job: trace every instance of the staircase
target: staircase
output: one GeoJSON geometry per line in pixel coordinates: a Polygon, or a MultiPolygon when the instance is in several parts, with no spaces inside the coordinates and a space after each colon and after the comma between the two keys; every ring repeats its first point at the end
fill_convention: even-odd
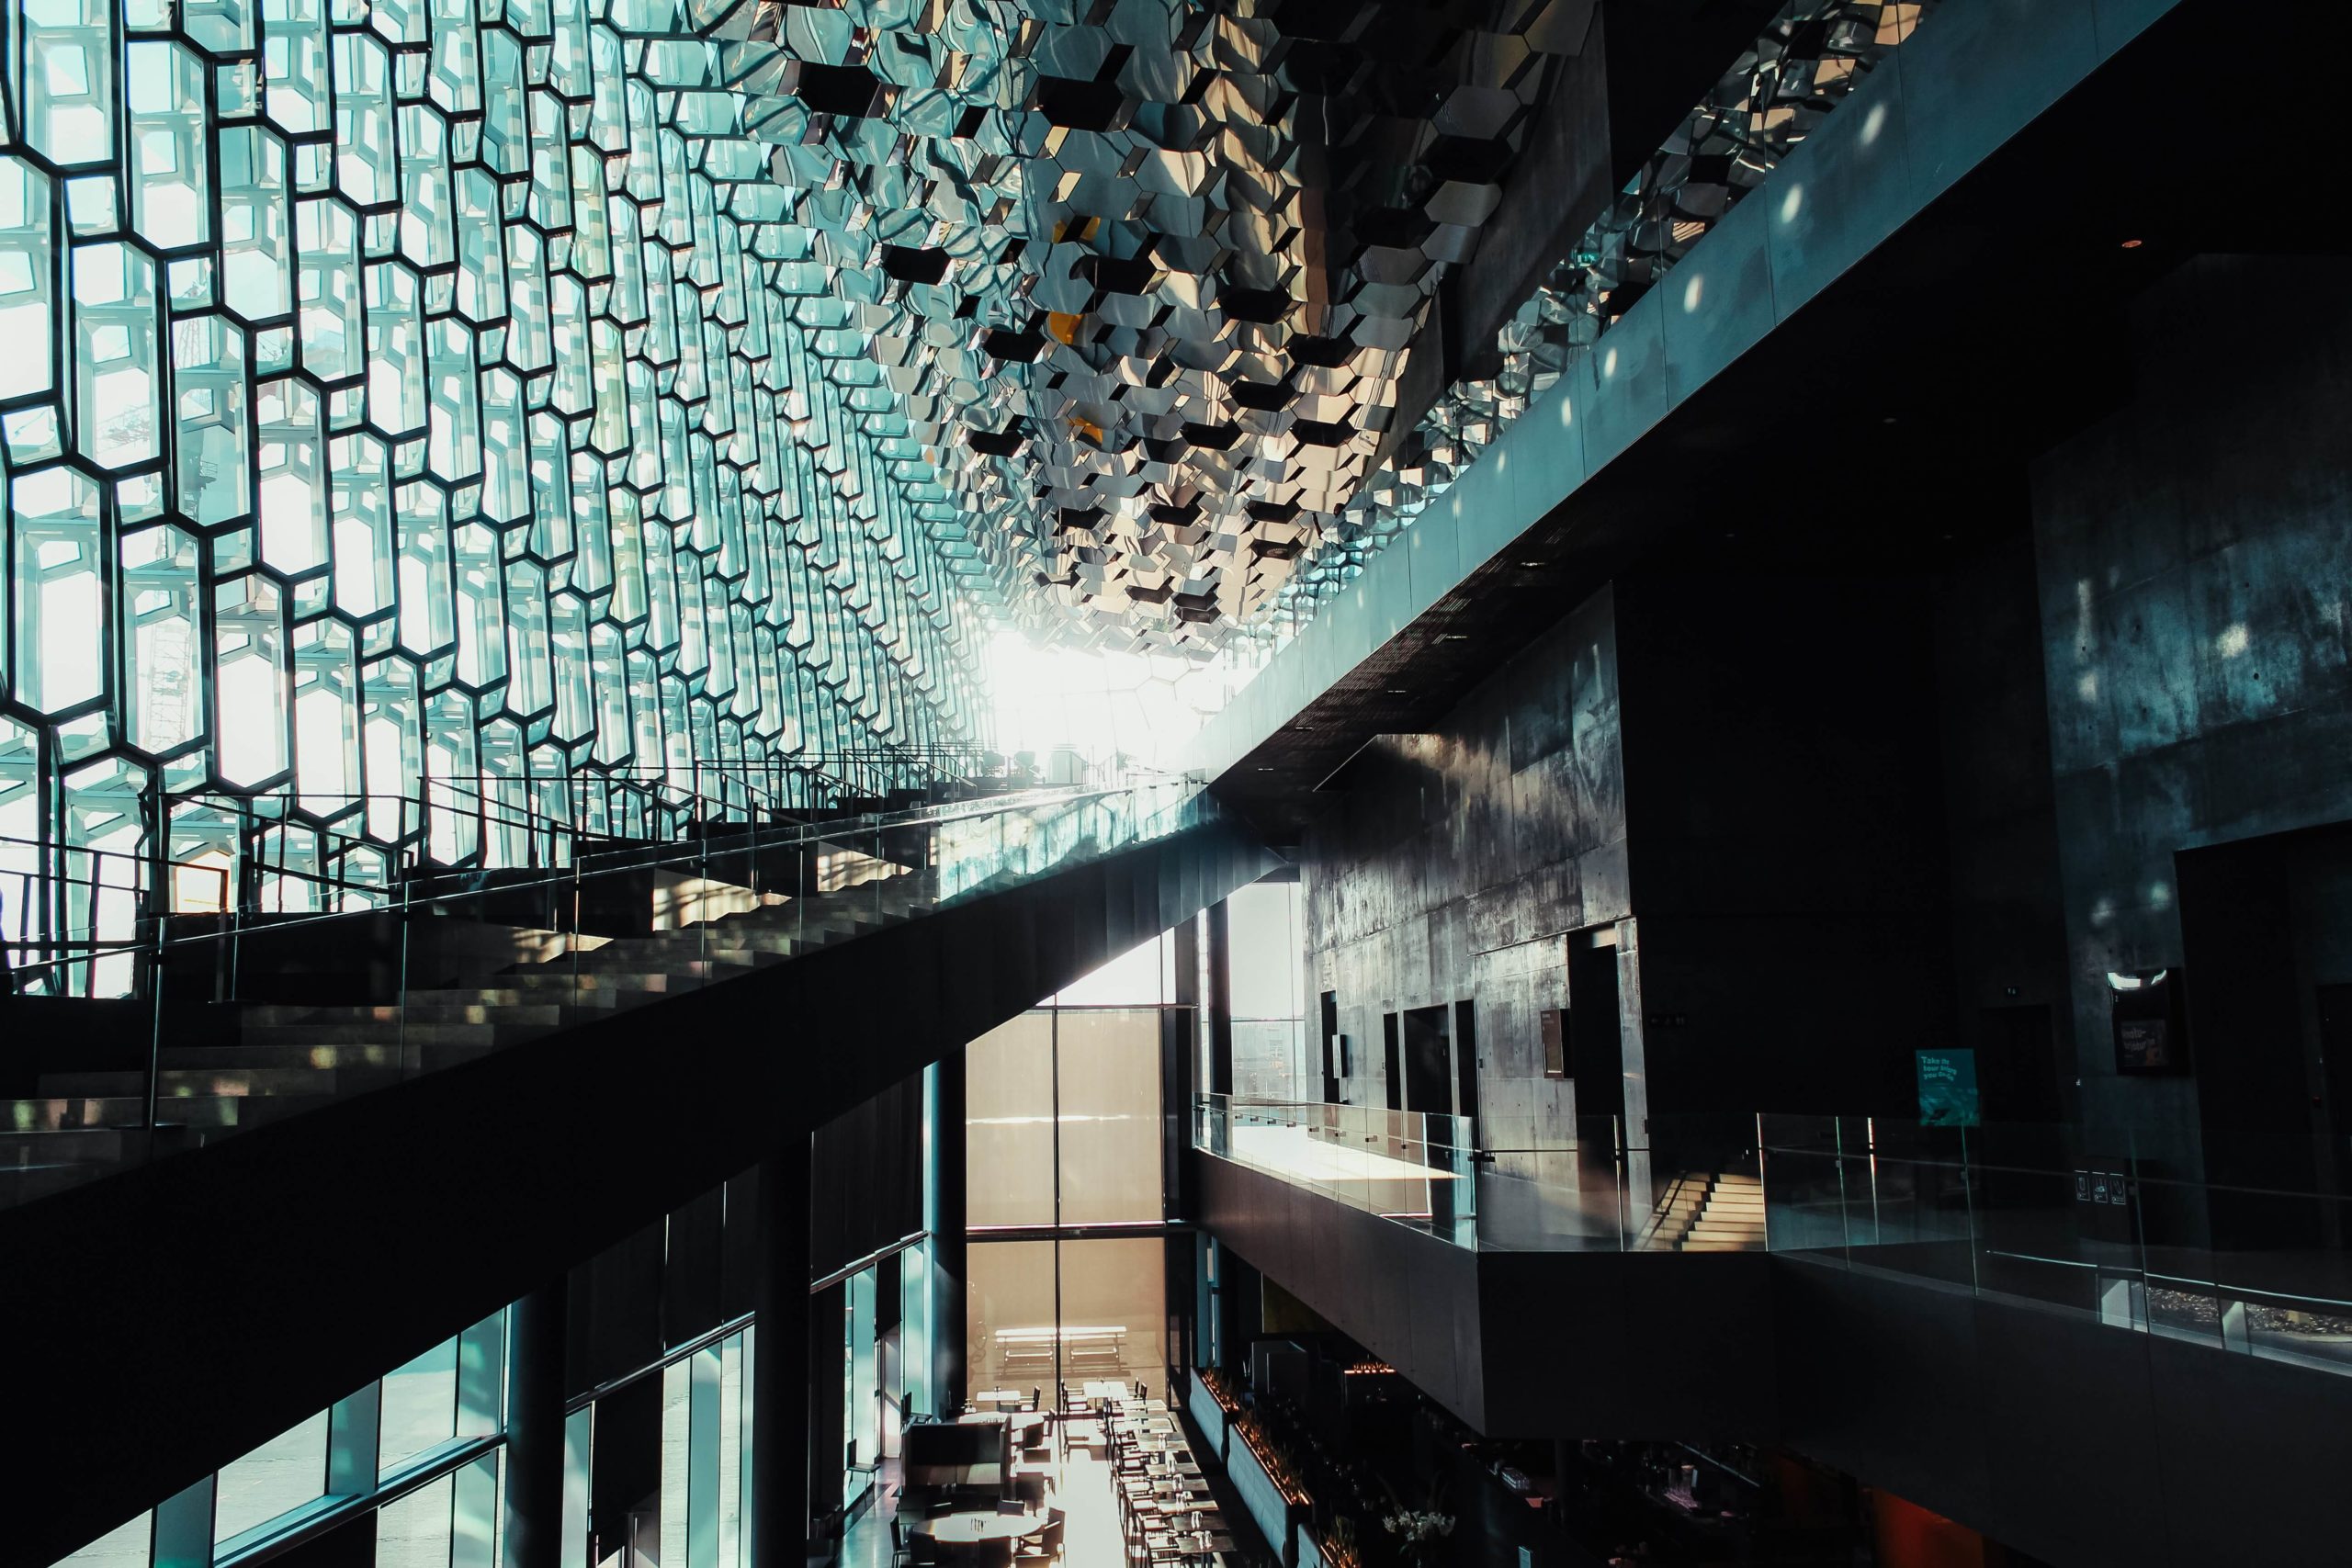
{"type": "Polygon", "coordinates": [[[1766,1244],[1764,1193],[1760,1179],[1751,1173],[1692,1173],[1677,1179],[1654,1211],[1651,1226],[1640,1250],[1685,1252],[1762,1250],[1766,1244]]]}
{"type": "MultiPolygon", "coordinates": [[[[1056,794],[812,825],[763,845],[749,829],[724,839],[598,851],[594,886],[630,889],[616,905],[606,893],[583,919],[576,871],[540,873],[540,880],[416,897],[384,950],[382,895],[350,913],[374,928],[352,930],[358,965],[395,964],[405,983],[349,1004],[254,998],[204,1005],[200,1028],[184,1010],[154,1052],[153,1130],[149,1123],[148,1044],[92,1052],[50,1033],[42,1054],[51,1063],[0,1103],[0,1210],[32,1201],[158,1156],[178,1153],[523,1043],[736,979],[1048,872],[1114,847],[1137,829],[1135,790],[1056,794]],[[571,910],[570,932],[502,924],[500,908],[543,920],[559,908],[571,910]],[[780,884],[824,889],[792,897],[764,889],[780,884]],[[779,856],[796,870],[776,875],[779,856]]],[[[266,944],[283,926],[250,928],[244,948],[248,973],[269,982],[266,944]]],[[[220,936],[182,942],[209,974],[220,936]]],[[[363,974],[343,992],[368,996],[363,974]]]]}
{"type": "Polygon", "coordinates": [[[1678,1247],[1682,1251],[1737,1251],[1763,1249],[1766,1240],[1764,1191],[1759,1177],[1743,1172],[1727,1172],[1711,1177],[1704,1195],[1678,1247]]]}
{"type": "MultiPolygon", "coordinates": [[[[475,977],[473,983],[410,990],[403,1005],[328,1006],[248,1004],[239,1010],[236,1043],[164,1047],[158,1054],[157,1122],[187,1147],[525,1042],[776,964],[929,911],[930,873],[893,869],[892,874],[836,892],[796,899],[741,891],[740,910],[639,937],[582,940],[569,951],[475,977]]],[[[2,1123],[19,1132],[62,1132],[134,1125],[143,1112],[143,1070],[44,1073],[34,1099],[6,1102],[2,1123]]]]}

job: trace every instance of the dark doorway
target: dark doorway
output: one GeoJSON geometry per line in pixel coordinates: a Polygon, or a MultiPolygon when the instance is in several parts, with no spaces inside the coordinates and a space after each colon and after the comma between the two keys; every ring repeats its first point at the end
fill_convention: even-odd
{"type": "Polygon", "coordinates": [[[1464,999],[1454,1004],[1453,1039],[1455,1082],[1454,1113],[1472,1122],[1471,1133],[1475,1137],[1478,1114],[1478,1073],[1475,1001],[1464,999]]]}
{"type": "Polygon", "coordinates": [[[1572,1066],[1576,1113],[1579,1123],[1623,1115],[1624,1108],[1623,1071],[1617,951],[1611,930],[1608,945],[1601,945],[1593,931],[1571,935],[1568,945],[1568,1060],[1572,1066]]]}
{"type": "Polygon", "coordinates": [[[1392,1111],[1401,1111],[1404,1107],[1403,1094],[1404,1079],[1400,1057],[1399,1021],[1396,1013],[1386,1013],[1383,1019],[1384,1044],[1384,1089],[1386,1107],[1392,1111]]]}
{"type": "Polygon", "coordinates": [[[1408,1010],[1402,1014],[1407,1098],[1406,1108],[1421,1113],[1449,1114],[1453,1106],[1447,1007],[1439,1006],[1408,1010]]]}
{"type": "Polygon", "coordinates": [[[1978,1034],[1978,1070],[1984,1118],[1988,1122],[2008,1123],[2056,1123],[2066,1120],[2064,1085],[2056,1055],[2052,1010],[2046,1004],[1987,1007],[1980,1012],[1978,1034]]]}
{"type": "Polygon", "coordinates": [[[1322,1099],[1325,1103],[1340,1103],[1341,1099],[1340,1065],[1338,1061],[1338,1019],[1336,992],[1326,991],[1320,994],[1320,1015],[1322,1099]]]}
{"type": "Polygon", "coordinates": [[[2322,1073],[2326,1102],[2324,1110],[2327,1135],[2334,1157],[2338,1192],[2352,1190],[2352,984],[2332,984],[2317,987],[2322,1073]]]}

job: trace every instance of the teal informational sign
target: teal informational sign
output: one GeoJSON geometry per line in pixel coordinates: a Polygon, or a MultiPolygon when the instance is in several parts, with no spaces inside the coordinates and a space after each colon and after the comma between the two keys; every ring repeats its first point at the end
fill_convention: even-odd
{"type": "Polygon", "coordinates": [[[1980,1101],[1975,1065],[1972,1049],[1919,1049],[1916,1054],[1920,1122],[1925,1125],[1975,1126],[1980,1124],[1980,1101]]]}

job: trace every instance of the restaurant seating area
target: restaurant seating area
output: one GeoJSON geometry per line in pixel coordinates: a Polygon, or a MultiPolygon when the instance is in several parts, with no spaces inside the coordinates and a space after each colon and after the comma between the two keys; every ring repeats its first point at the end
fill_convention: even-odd
{"type": "Polygon", "coordinates": [[[1032,1564],[1038,1568],[1240,1568],[1239,1544],[1220,1509],[1178,1416],[1145,1384],[1118,1380],[1092,1380],[1058,1385],[1058,1400],[1044,1409],[1043,1390],[983,1390],[954,1421],[914,1422],[905,1429],[901,1485],[887,1490],[876,1512],[854,1525],[842,1561],[902,1568],[1032,1564]]]}
{"type": "Polygon", "coordinates": [[[1238,1547],[1177,1418],[1162,1399],[1112,1401],[1102,1416],[1126,1562],[1137,1565],[1201,1565],[1224,1563],[1238,1547]]]}

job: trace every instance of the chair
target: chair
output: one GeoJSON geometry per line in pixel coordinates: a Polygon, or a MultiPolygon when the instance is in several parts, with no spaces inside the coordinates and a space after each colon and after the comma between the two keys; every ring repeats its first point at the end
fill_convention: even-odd
{"type": "Polygon", "coordinates": [[[976,1544],[974,1549],[961,1555],[958,1562],[981,1565],[985,1568],[1008,1568],[1013,1562],[1018,1543],[1014,1538],[1007,1536],[983,1540],[976,1544]]]}
{"type": "Polygon", "coordinates": [[[995,1511],[998,1515],[1017,1517],[1024,1515],[1029,1511],[1027,1505],[1017,1499],[1003,1499],[996,1504],[995,1511]]]}
{"type": "Polygon", "coordinates": [[[894,1515],[890,1520],[893,1564],[910,1563],[912,1560],[912,1550],[900,1518],[894,1515]]]}
{"type": "Polygon", "coordinates": [[[937,1540],[927,1534],[916,1533],[910,1538],[910,1562],[914,1568],[944,1568],[947,1559],[944,1551],[937,1540]]]}
{"type": "Polygon", "coordinates": [[[1014,1477],[1014,1494],[1021,1504],[1027,1506],[1042,1506],[1046,1501],[1048,1481],[1047,1476],[1041,1472],[1020,1473],[1014,1477]]]}
{"type": "Polygon", "coordinates": [[[1029,1562],[1047,1562],[1057,1558],[1062,1554],[1065,1522],[1057,1508],[1044,1530],[1022,1542],[1017,1557],[1029,1562]]]}

